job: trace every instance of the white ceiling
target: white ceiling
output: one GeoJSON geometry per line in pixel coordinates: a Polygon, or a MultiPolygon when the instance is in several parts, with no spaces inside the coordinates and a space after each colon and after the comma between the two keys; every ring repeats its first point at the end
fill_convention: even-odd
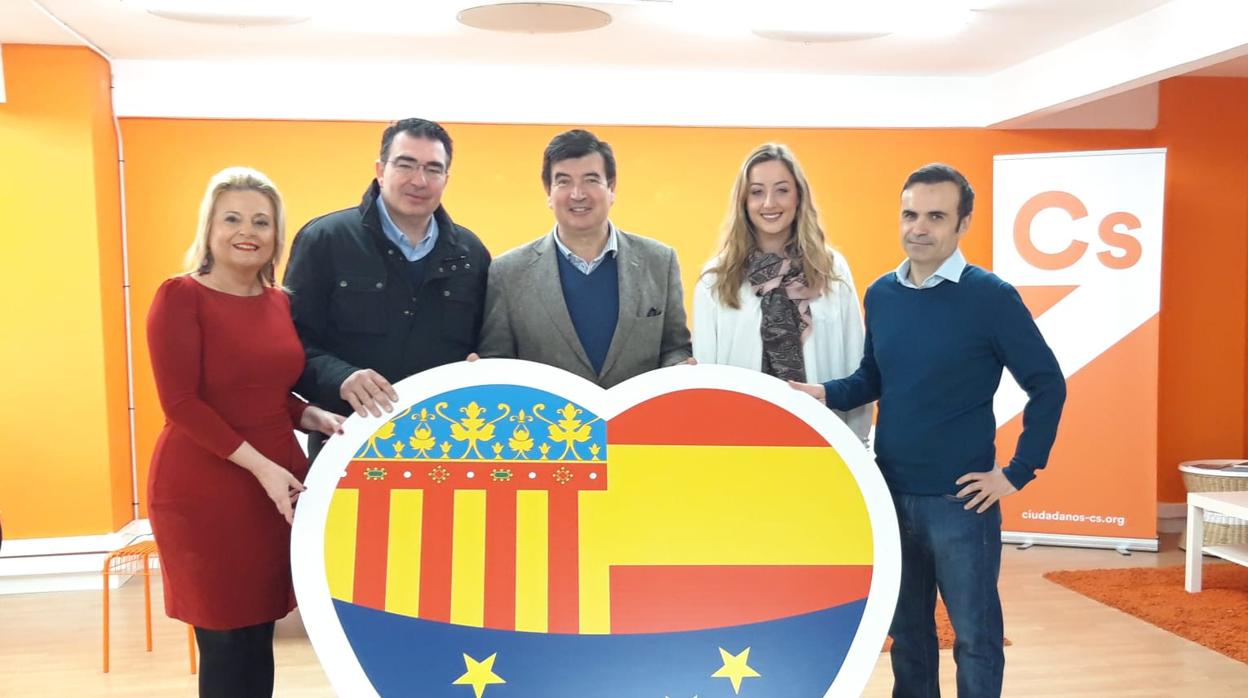
{"type": "MultiPolygon", "coordinates": [[[[1248,3],[1243,0],[981,0],[969,23],[955,34],[893,35],[849,42],[805,43],[765,39],[746,33],[711,35],[706,28],[731,5],[765,13],[780,0],[629,0],[582,3],[612,14],[611,25],[583,33],[531,35],[480,31],[455,23],[456,10],[497,0],[304,0],[312,19],[285,26],[237,26],[188,23],[149,15],[130,0],[0,0],[0,43],[76,44],[78,40],[41,11],[40,5],[115,60],[118,112],[134,115],[372,118],[395,113],[396,102],[366,104],[359,92],[405,84],[417,91],[424,85],[444,95],[471,86],[462,104],[448,106],[439,118],[472,121],[666,123],[817,126],[973,126],[1015,121],[1093,102],[1196,68],[1203,74],[1248,76],[1248,58],[1225,62],[1248,54],[1248,3]],[[248,94],[256,113],[219,112],[178,84],[196,83],[199,93],[221,83],[221,65],[234,66],[245,61],[257,90],[248,94]],[[563,112],[524,103],[544,93],[615,101],[611,109],[572,105],[563,112]],[[699,2],[713,9],[700,17],[678,12],[699,2]],[[339,90],[351,105],[331,104],[324,91],[339,90]],[[739,96],[771,104],[742,105],[739,96]],[[256,105],[255,98],[270,99],[274,105],[256,105]],[[273,95],[273,82],[286,86],[273,95]]],[[[810,0],[859,4],[863,0],[810,0]]]]}
{"type": "MultiPolygon", "coordinates": [[[[298,59],[399,62],[414,59],[487,64],[658,66],[836,74],[930,76],[990,74],[1165,4],[1167,0],[1000,0],[984,2],[964,31],[955,36],[888,36],[869,40],[809,44],[765,39],[743,32],[737,36],[709,35],[696,27],[679,28],[678,2],[583,2],[613,15],[612,24],[600,30],[564,35],[522,35],[481,31],[460,25],[454,19],[456,10],[486,1],[420,0],[353,0],[328,3],[308,21],[282,26],[228,26],[197,24],[158,17],[122,0],[38,0],[42,5],[116,59],[298,59]]],[[[0,43],[72,44],[77,41],[37,10],[31,0],[0,0],[0,43]]],[[[750,5],[766,7],[766,2],[750,0],[750,5]]]]}

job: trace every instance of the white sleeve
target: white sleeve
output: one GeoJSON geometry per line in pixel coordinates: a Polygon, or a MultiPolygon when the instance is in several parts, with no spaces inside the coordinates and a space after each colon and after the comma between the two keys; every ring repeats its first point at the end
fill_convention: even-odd
{"type": "Polygon", "coordinates": [[[701,275],[695,285],[693,302],[692,345],[693,355],[698,363],[712,364],[717,362],[717,325],[719,306],[710,287],[713,277],[709,275],[701,275]]]}

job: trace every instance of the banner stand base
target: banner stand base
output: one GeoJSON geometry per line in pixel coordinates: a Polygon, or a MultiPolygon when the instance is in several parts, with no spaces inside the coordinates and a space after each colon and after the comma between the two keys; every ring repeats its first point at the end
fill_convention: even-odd
{"type": "Polygon", "coordinates": [[[1070,547],[1112,549],[1124,554],[1131,551],[1158,552],[1159,548],[1158,538],[1125,538],[1033,533],[1002,531],[1002,543],[1019,544],[1021,549],[1025,549],[1037,544],[1070,547]]]}

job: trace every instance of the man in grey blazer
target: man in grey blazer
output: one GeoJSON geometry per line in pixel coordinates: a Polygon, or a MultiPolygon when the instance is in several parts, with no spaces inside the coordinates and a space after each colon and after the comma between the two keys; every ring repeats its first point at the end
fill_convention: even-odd
{"type": "Polygon", "coordinates": [[[524,359],[559,367],[608,388],[646,371],[692,360],[679,267],[674,249],[659,242],[620,230],[607,218],[614,199],[616,168],[611,147],[587,131],[577,129],[557,135],[544,152],[542,178],[557,223],[550,233],[497,257],[490,267],[480,348],[480,356],[524,359]]]}

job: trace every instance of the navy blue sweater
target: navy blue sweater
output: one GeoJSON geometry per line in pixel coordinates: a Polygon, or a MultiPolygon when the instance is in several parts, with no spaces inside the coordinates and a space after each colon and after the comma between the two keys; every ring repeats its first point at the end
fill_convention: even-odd
{"type": "Polygon", "coordinates": [[[576,332],[596,374],[601,373],[619,318],[619,301],[618,268],[614,254],[610,254],[588,275],[579,270],[561,254],[557,254],[560,279],[564,299],[576,332]]]}
{"type": "Polygon", "coordinates": [[[1056,434],[1065,395],[1065,382],[1058,364],[1015,289],[994,274],[969,264],[957,283],[946,281],[928,289],[909,289],[890,272],[873,283],[865,295],[866,338],[863,361],[852,376],[824,383],[829,408],[848,410],[879,399],[875,447],[877,461],[890,488],[896,492],[927,495],[952,494],[961,489],[954,481],[967,472],[992,470],[995,460],[993,399],[1005,367],[1030,397],[1023,414],[1023,431],[1005,473],[1012,485],[1021,490],[1047,462],[1056,434]]]}

